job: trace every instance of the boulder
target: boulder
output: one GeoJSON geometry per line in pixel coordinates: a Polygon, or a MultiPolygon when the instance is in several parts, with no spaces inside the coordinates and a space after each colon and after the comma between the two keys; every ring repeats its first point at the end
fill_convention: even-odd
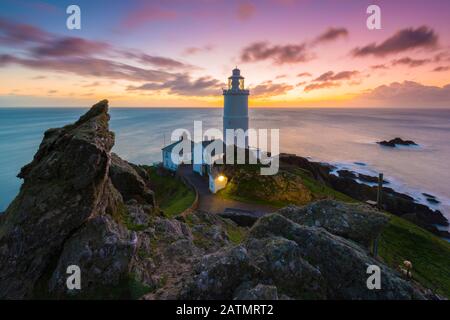
{"type": "Polygon", "coordinates": [[[244,282],[250,281],[258,276],[259,270],[252,265],[246,249],[242,246],[238,246],[231,248],[227,248],[211,254],[205,255],[195,269],[195,275],[183,294],[181,298],[188,299],[231,299],[236,288],[244,282]]]}
{"type": "MultiPolygon", "coordinates": [[[[49,283],[50,292],[57,297],[63,298],[67,296],[75,296],[79,294],[85,297],[95,298],[99,291],[103,288],[118,286],[128,275],[132,258],[137,246],[138,241],[136,232],[130,231],[123,226],[117,223],[108,215],[102,215],[91,219],[66,242],[58,260],[56,268],[49,283]],[[81,268],[82,290],[68,290],[66,284],[67,275],[66,270],[69,265],[75,265],[81,268]]],[[[106,293],[103,298],[108,296],[106,293]]]]}
{"type": "Polygon", "coordinates": [[[377,142],[379,144],[383,146],[390,147],[396,147],[397,145],[408,146],[414,145],[415,146],[418,144],[413,141],[409,140],[404,140],[398,137],[387,141],[386,140],[377,142]]]}
{"type": "Polygon", "coordinates": [[[249,288],[245,286],[244,288],[239,288],[237,292],[234,297],[234,300],[278,300],[277,290],[276,286],[270,285],[259,284],[254,287],[249,288]]]}
{"type": "Polygon", "coordinates": [[[111,159],[110,176],[114,186],[122,195],[125,201],[132,199],[138,200],[138,202],[142,202],[154,205],[154,193],[149,188],[133,166],[113,153],[112,152],[111,159]]]}
{"type": "Polygon", "coordinates": [[[361,244],[367,246],[376,238],[387,224],[389,220],[388,216],[368,206],[361,204],[349,204],[331,200],[322,200],[303,207],[290,206],[282,209],[276,212],[301,225],[316,227],[321,227],[333,234],[352,240],[361,244]]]}

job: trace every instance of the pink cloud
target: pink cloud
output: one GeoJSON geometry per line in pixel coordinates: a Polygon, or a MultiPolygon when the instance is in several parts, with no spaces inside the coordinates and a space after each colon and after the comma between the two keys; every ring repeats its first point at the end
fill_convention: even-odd
{"type": "Polygon", "coordinates": [[[241,20],[247,20],[252,17],[255,13],[256,9],[256,7],[254,4],[247,2],[243,2],[245,3],[241,3],[238,5],[237,14],[238,18],[241,20]]]}

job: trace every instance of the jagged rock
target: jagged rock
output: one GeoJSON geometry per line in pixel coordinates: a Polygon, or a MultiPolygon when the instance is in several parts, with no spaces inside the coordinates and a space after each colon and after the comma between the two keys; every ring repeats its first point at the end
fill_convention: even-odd
{"type": "Polygon", "coordinates": [[[325,282],[320,270],[312,265],[302,257],[299,245],[295,242],[282,237],[269,237],[261,239],[250,238],[245,242],[252,264],[262,271],[262,274],[256,281],[268,283],[275,285],[281,293],[285,294],[295,299],[324,299],[326,296],[326,289],[325,282]]]}
{"type": "Polygon", "coordinates": [[[391,147],[395,147],[398,145],[410,146],[411,145],[417,145],[414,141],[408,140],[404,140],[400,138],[397,137],[388,141],[384,140],[385,141],[376,142],[379,144],[383,146],[391,147]]]}
{"type": "Polygon", "coordinates": [[[310,226],[321,227],[333,234],[349,239],[353,240],[365,246],[369,245],[373,239],[377,237],[383,228],[387,225],[389,218],[384,214],[365,205],[359,204],[349,204],[331,200],[322,200],[303,207],[289,206],[278,211],[278,213],[301,225],[310,226]]]}
{"type": "Polygon", "coordinates": [[[154,205],[154,193],[146,185],[140,174],[138,174],[133,166],[113,153],[112,152],[111,159],[110,176],[114,186],[122,195],[125,201],[132,199],[149,204],[154,205]]]}
{"type": "Polygon", "coordinates": [[[191,299],[223,299],[240,298],[247,295],[258,284],[275,287],[278,296],[296,299],[425,299],[424,295],[418,289],[380,262],[371,258],[362,247],[341,237],[332,234],[322,228],[302,226],[276,213],[260,218],[250,231],[247,240],[240,246],[222,249],[215,253],[205,256],[195,268],[192,279],[185,284],[185,288],[180,297],[191,299]],[[382,271],[381,290],[368,290],[367,285],[367,268],[371,265],[378,265],[382,271]]]}
{"type": "Polygon", "coordinates": [[[95,298],[95,294],[102,288],[106,288],[119,285],[121,280],[125,279],[128,275],[132,258],[137,246],[138,241],[136,232],[127,230],[125,227],[117,223],[108,215],[102,215],[91,219],[64,244],[64,247],[50,281],[50,292],[59,297],[72,296],[80,294],[86,297],[90,297],[95,298]],[[81,268],[82,290],[68,290],[66,286],[66,268],[71,265],[77,265],[81,268]]]}
{"type": "Polygon", "coordinates": [[[186,291],[181,298],[190,299],[231,299],[236,288],[243,282],[250,281],[255,278],[259,270],[252,265],[246,249],[240,245],[235,247],[225,249],[215,253],[209,254],[204,256],[199,264],[196,268],[196,275],[186,291]]]}
{"type": "Polygon", "coordinates": [[[275,286],[271,285],[258,284],[258,285],[252,288],[248,288],[246,287],[238,289],[238,291],[233,298],[236,300],[278,300],[277,288],[275,286]]]}
{"type": "Polygon", "coordinates": [[[76,230],[89,218],[105,212],[109,202],[109,188],[107,184],[110,159],[109,152],[114,144],[114,135],[108,129],[108,103],[106,100],[97,104],[74,124],[58,129],[47,130],[37,153],[31,163],[23,167],[19,175],[24,181],[19,194],[6,210],[5,216],[0,228],[0,298],[21,298],[30,297],[37,281],[46,270],[67,239],[76,230]]]}
{"type": "Polygon", "coordinates": [[[114,144],[114,134],[109,131],[108,101],[104,100],[95,105],[75,123],[58,129],[47,130],[38,151],[31,163],[23,167],[19,175],[24,181],[19,194],[6,211],[0,225],[0,298],[17,299],[47,296],[51,297],[64,295],[63,280],[68,263],[76,262],[90,275],[84,274],[85,289],[82,294],[88,295],[106,286],[117,286],[119,279],[125,279],[131,267],[140,262],[135,256],[135,249],[136,233],[131,229],[147,227],[155,205],[153,194],[142,177],[144,173],[137,173],[134,167],[110,152],[114,144]]]}
{"type": "Polygon", "coordinates": [[[274,214],[261,218],[250,231],[249,238],[261,239],[274,236],[287,238],[297,243],[302,257],[319,270],[325,279],[328,299],[425,299],[420,291],[411,284],[400,278],[400,276],[380,262],[373,259],[359,246],[340,237],[331,234],[322,228],[302,226],[278,214],[274,214]],[[368,290],[366,283],[368,265],[377,265],[382,269],[381,290],[368,290]]]}

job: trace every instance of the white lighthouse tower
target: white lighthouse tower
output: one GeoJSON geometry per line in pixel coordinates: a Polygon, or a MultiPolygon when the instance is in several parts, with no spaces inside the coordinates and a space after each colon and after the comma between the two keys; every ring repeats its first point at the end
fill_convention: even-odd
{"type": "MultiPolygon", "coordinates": [[[[247,132],[249,126],[248,107],[248,102],[249,90],[246,90],[244,86],[244,78],[240,74],[240,70],[236,68],[232,71],[232,76],[228,78],[228,89],[223,90],[224,100],[223,128],[224,136],[226,135],[226,130],[231,129],[236,130],[241,129],[245,132],[247,132]]],[[[248,148],[248,136],[245,139],[245,147],[248,148]]],[[[232,142],[225,140],[228,145],[232,142]]],[[[233,143],[236,144],[236,137],[233,143]]]]}

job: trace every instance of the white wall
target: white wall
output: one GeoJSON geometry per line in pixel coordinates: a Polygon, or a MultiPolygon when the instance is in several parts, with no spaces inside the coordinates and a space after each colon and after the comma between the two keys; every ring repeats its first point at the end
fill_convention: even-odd
{"type": "Polygon", "coordinates": [[[220,190],[226,187],[228,180],[225,176],[223,181],[219,181],[218,176],[214,178],[213,175],[210,175],[209,178],[209,188],[212,193],[216,193],[220,190]]]}
{"type": "Polygon", "coordinates": [[[163,167],[167,169],[172,171],[176,171],[178,169],[178,165],[174,164],[172,160],[171,153],[167,151],[163,151],[163,167]]]}

